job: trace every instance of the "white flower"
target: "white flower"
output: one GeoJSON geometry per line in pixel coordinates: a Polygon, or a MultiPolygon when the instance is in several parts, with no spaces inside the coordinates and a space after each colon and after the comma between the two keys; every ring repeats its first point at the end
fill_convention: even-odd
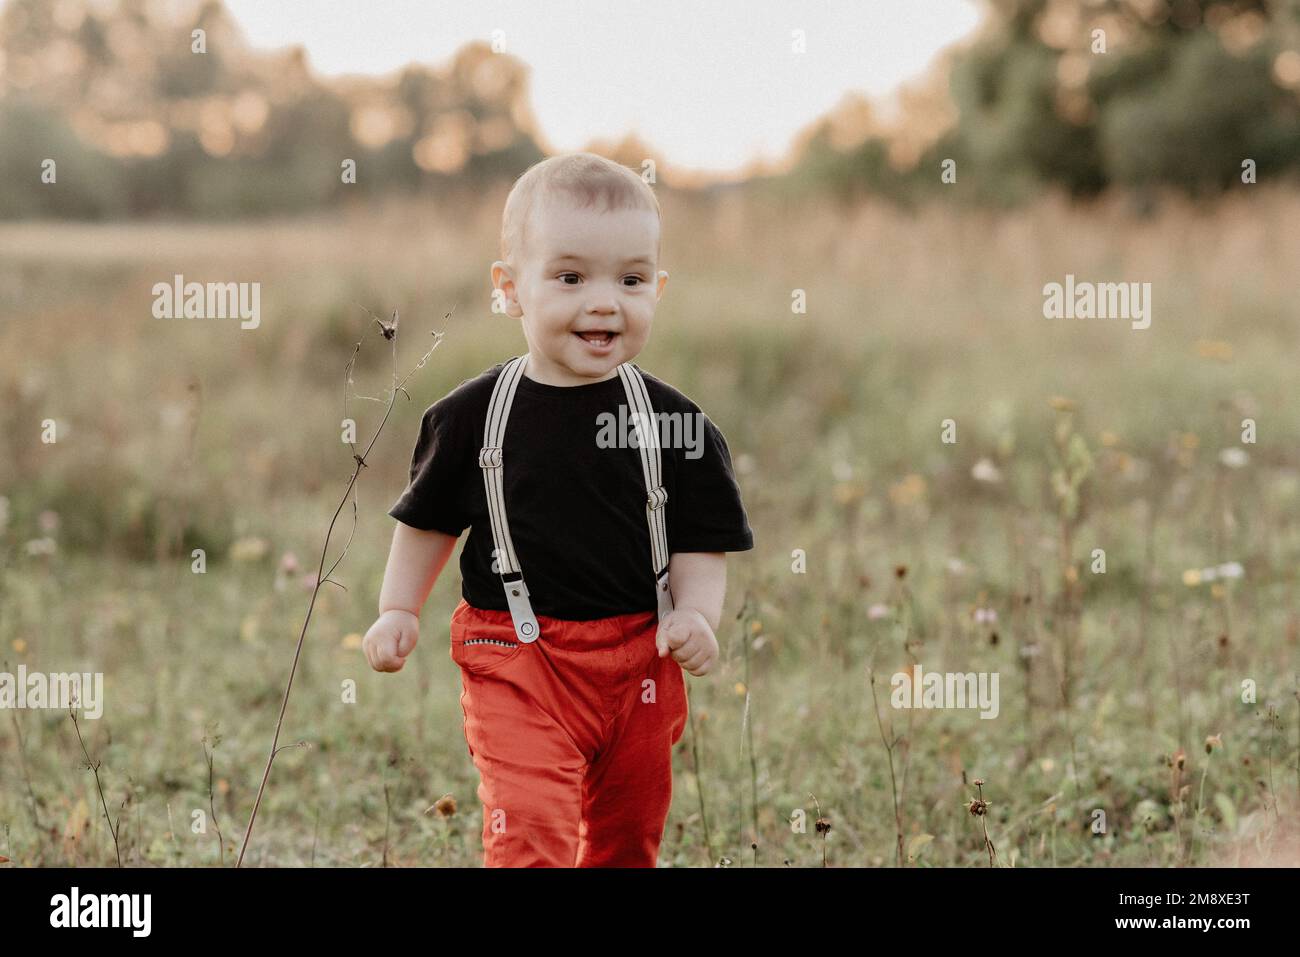
{"type": "Polygon", "coordinates": [[[1220,578],[1241,578],[1244,574],[1244,568],[1240,563],[1235,561],[1222,564],[1217,567],[1217,572],[1220,578]]]}
{"type": "Polygon", "coordinates": [[[1222,464],[1230,468],[1241,468],[1248,464],[1249,458],[1248,453],[1243,449],[1239,447],[1231,447],[1220,450],[1219,459],[1222,464]]]}
{"type": "Polygon", "coordinates": [[[986,457],[980,459],[972,468],[971,473],[973,478],[979,481],[989,483],[999,483],[1002,479],[1001,472],[991,460],[986,457]]]}
{"type": "Polygon", "coordinates": [[[977,624],[994,624],[997,620],[997,614],[995,610],[991,608],[977,608],[974,612],[974,617],[977,624]]]}
{"type": "Polygon", "coordinates": [[[889,609],[887,605],[877,603],[870,606],[867,612],[867,616],[869,620],[878,620],[889,616],[889,609]]]}
{"type": "Polygon", "coordinates": [[[960,575],[965,573],[967,569],[966,564],[958,557],[953,557],[948,560],[947,567],[950,572],[956,575],[960,575]]]}
{"type": "Polygon", "coordinates": [[[29,540],[25,545],[26,552],[30,555],[51,555],[55,553],[56,549],[56,543],[53,538],[45,537],[44,538],[29,540]]]}

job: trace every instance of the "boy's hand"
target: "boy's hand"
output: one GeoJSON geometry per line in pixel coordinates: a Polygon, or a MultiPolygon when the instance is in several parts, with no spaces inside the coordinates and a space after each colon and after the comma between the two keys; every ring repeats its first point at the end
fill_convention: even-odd
{"type": "Polygon", "coordinates": [[[402,670],[406,658],[417,644],[419,621],[418,617],[409,611],[395,609],[383,612],[364,636],[362,647],[370,666],[379,672],[396,672],[402,670]]]}
{"type": "Polygon", "coordinates": [[[656,640],[659,656],[663,657],[671,650],[672,656],[686,671],[696,676],[703,676],[710,672],[719,654],[719,647],[713,631],[708,622],[698,610],[691,608],[675,608],[665,616],[659,624],[656,640]]]}

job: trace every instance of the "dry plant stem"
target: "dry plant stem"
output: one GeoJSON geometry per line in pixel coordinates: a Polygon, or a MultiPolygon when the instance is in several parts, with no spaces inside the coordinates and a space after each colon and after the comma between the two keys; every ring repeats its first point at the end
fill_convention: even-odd
{"type": "Polygon", "coordinates": [[[871,690],[872,704],[881,738],[887,753],[891,782],[891,791],[893,799],[896,833],[896,865],[902,868],[904,859],[903,852],[903,831],[899,798],[899,791],[895,775],[893,751],[898,739],[890,740],[880,717],[875,685],[876,681],[874,669],[869,669],[869,685],[871,690]]]}
{"type": "Polygon", "coordinates": [[[381,867],[385,868],[389,867],[388,860],[391,820],[392,818],[392,808],[389,782],[385,779],[383,784],[383,788],[385,804],[385,819],[384,838],[381,859],[381,867]]]}
{"type": "Polygon", "coordinates": [[[1280,815],[1278,809],[1278,798],[1274,787],[1273,760],[1274,737],[1280,723],[1278,713],[1273,705],[1270,705],[1267,714],[1269,725],[1269,739],[1267,753],[1268,781],[1268,788],[1274,814],[1275,827],[1280,821],[1280,815]]]}
{"type": "Polygon", "coordinates": [[[37,803],[32,785],[29,771],[25,757],[25,745],[17,715],[17,711],[13,710],[11,714],[17,738],[19,762],[23,775],[28,795],[30,811],[35,829],[39,839],[44,832],[39,816],[37,803]]]}
{"type": "Polygon", "coordinates": [[[757,847],[759,830],[757,808],[757,774],[750,706],[752,690],[750,684],[749,631],[748,622],[750,617],[744,613],[750,606],[748,593],[742,609],[742,644],[744,659],[745,711],[745,727],[749,758],[751,785],[751,810],[752,820],[753,866],[757,866],[757,847]]]}
{"type": "Polygon", "coordinates": [[[70,714],[77,737],[87,761],[87,765],[93,773],[104,814],[114,843],[116,858],[118,868],[122,867],[121,854],[118,833],[118,826],[113,820],[108,810],[99,772],[100,763],[91,759],[80,731],[76,716],[75,709],[70,709],[70,714]]]}
{"type": "MultiPolygon", "coordinates": [[[[995,849],[993,843],[988,836],[986,819],[987,815],[986,809],[988,805],[985,805],[985,812],[979,815],[984,839],[985,847],[989,855],[989,867],[995,867],[995,849]]],[[[978,799],[981,804],[984,804],[982,793],[982,784],[977,781],[976,783],[978,794],[978,799]]]]}
{"type": "MultiPolygon", "coordinates": [[[[821,838],[822,848],[822,866],[824,870],[828,865],[827,846],[827,840],[829,829],[818,826],[817,830],[821,838]]],[[[818,825],[820,825],[823,820],[819,802],[815,795],[810,793],[815,805],[818,825]]]]}
{"type": "Polygon", "coordinates": [[[1296,698],[1298,707],[1297,736],[1296,782],[1296,813],[1300,817],[1300,675],[1293,676],[1296,683],[1296,690],[1294,694],[1296,698]]]}
{"type": "MultiPolygon", "coordinates": [[[[399,384],[395,379],[397,336],[395,327],[390,329],[377,319],[385,339],[391,341],[394,367],[394,382],[383,417],[362,454],[353,453],[354,467],[348,483],[327,529],[318,567],[317,578],[297,643],[278,718],[268,759],[235,867],[241,866],[250,841],[257,814],[277,751],[278,739],[283,723],[294,678],[313,610],[321,588],[346,554],[352,536],[326,574],[322,575],[331,536],[340,514],[349,497],[353,494],[361,469],[366,467],[366,459],[379,437],[395,404],[399,392],[409,396],[404,387],[414,373],[423,367],[428,358],[441,341],[443,333],[434,332],[434,344],[399,384]]],[[[347,367],[349,375],[361,346],[359,339],[347,367]]],[[[353,534],[356,526],[356,502],[353,498],[353,534]]]]}
{"type": "Polygon", "coordinates": [[[692,769],[696,782],[702,825],[704,832],[705,848],[709,866],[715,863],[713,855],[711,835],[708,821],[703,781],[700,774],[699,737],[695,722],[695,709],[690,699],[691,695],[691,685],[687,683],[687,699],[688,715],[691,731],[692,769]]]}
{"type": "Polygon", "coordinates": [[[218,820],[215,810],[213,781],[214,777],[214,756],[208,749],[206,738],[203,743],[205,756],[208,767],[208,782],[209,812],[217,838],[219,851],[219,864],[224,868],[224,839],[220,829],[218,820]]]}

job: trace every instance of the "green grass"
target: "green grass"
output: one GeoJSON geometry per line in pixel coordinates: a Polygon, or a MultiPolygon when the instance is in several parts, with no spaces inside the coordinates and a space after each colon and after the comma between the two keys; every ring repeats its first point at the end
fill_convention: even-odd
{"type": "MultiPolygon", "coordinates": [[[[730,559],[720,668],[690,683],[695,722],[680,744],[662,863],[820,866],[892,865],[896,848],[895,789],[904,844],[928,834],[914,864],[988,866],[980,821],[966,809],[980,779],[998,864],[1062,866],[1297,863],[1298,573],[1300,566],[1300,409],[1293,400],[1298,310],[1287,294],[1300,239],[1277,228],[1300,202],[1285,193],[1227,205],[1203,219],[1175,209],[1156,222],[1126,223],[1109,207],[1077,212],[1048,204],[1005,216],[822,209],[797,220],[748,206],[727,212],[665,203],[668,286],[642,366],[691,395],[726,433],[758,545],[730,559]],[[1154,282],[1153,328],[1043,320],[1041,285],[1075,275],[1154,282]],[[999,673],[1000,716],[889,708],[889,676],[917,661],[927,670],[999,673]],[[1064,519],[1049,475],[1058,427],[1080,434],[1094,460],[1075,519],[1064,519]],[[1245,573],[1222,588],[1184,584],[1183,572],[1234,560],[1245,573]],[[1244,469],[1219,463],[1248,415],[1259,428],[1244,469]],[[893,782],[867,680],[875,667],[881,718],[895,736],[893,782]],[[987,457],[1003,481],[977,482],[971,469],[987,457]],[[792,290],[807,291],[809,314],[791,315],[792,290]],[[1092,548],[1106,549],[1106,574],[1090,572],[1092,548]],[[957,422],[956,444],[939,441],[943,419],[957,422]],[[995,624],[976,624],[975,607],[997,611],[995,624]],[[1245,679],[1257,684],[1256,703],[1240,700],[1245,679]],[[704,847],[701,790],[714,844],[704,847]],[[832,830],[817,834],[817,805],[832,830]]],[[[359,524],[347,558],[318,600],[287,714],[278,755],[249,854],[255,865],[474,865],[479,858],[477,778],[460,729],[459,672],[447,653],[447,619],[460,593],[454,557],[425,607],[420,646],[402,674],[376,675],[347,640],[372,622],[393,522],[384,513],[403,487],[420,412],[458,382],[525,348],[519,329],[487,308],[496,199],[469,215],[446,209],[231,227],[9,225],[0,230],[1,486],[10,514],[0,540],[0,670],[103,671],[106,716],[81,722],[128,865],[232,863],[256,794],[309,592],[303,584],[353,464],[339,437],[344,365],[367,320],[351,303],[402,314],[400,370],[408,369],[454,304],[446,338],[392,417],[359,484],[359,524]],[[262,281],[262,328],[152,320],[148,287],[178,271],[190,278],[262,281]],[[214,805],[227,848],[190,825],[209,802],[203,735],[216,729],[214,805]],[[29,555],[44,510],[58,513],[55,554],[29,555]],[[276,588],[278,563],[289,551],[303,568],[276,588]],[[263,557],[234,560],[232,545],[263,541],[263,557]],[[446,793],[459,805],[449,819],[425,811],[446,793]],[[206,549],[206,574],[191,574],[191,548],[206,549]],[[58,421],[58,442],[40,443],[43,419],[58,421]],[[356,704],[341,701],[345,681],[356,681],[356,704]]],[[[30,710],[0,713],[0,853],[18,865],[112,864],[116,857],[97,791],[66,713],[30,710]]],[[[388,356],[373,338],[356,371],[356,390],[376,395],[387,386],[388,356]]],[[[352,402],[365,436],[380,406],[352,402]]]]}

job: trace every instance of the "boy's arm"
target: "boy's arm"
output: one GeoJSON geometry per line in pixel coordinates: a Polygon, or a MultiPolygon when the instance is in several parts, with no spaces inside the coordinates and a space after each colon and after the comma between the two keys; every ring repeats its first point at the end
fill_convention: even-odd
{"type": "Polygon", "coordinates": [[[455,547],[458,537],[434,530],[420,530],[398,521],[395,529],[379,598],[379,615],[392,610],[404,610],[418,617],[432,587],[455,547]]]}
{"type": "Polygon", "coordinates": [[[669,581],[675,610],[689,608],[699,611],[715,632],[719,626],[726,585],[726,562],[725,553],[679,552],[671,554],[669,565],[669,581]]]}

